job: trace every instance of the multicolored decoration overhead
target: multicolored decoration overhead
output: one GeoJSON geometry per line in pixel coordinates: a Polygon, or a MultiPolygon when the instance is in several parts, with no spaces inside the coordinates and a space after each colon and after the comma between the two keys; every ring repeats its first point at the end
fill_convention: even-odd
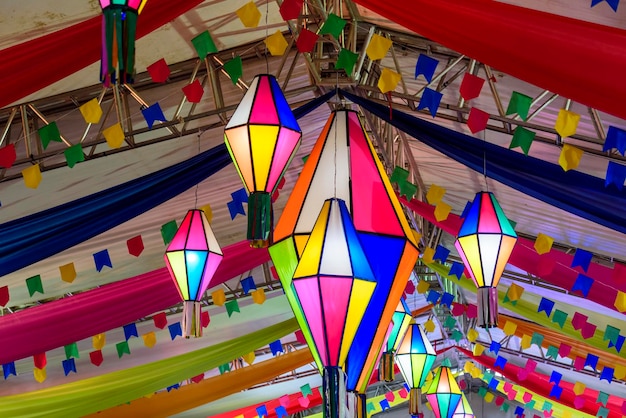
{"type": "Polygon", "coordinates": [[[458,406],[461,401],[462,393],[452,373],[448,363],[445,359],[444,362],[436,372],[431,384],[425,392],[427,399],[431,406],[436,418],[453,418],[455,412],[458,406]]]}
{"type": "Polygon", "coordinates": [[[345,362],[347,355],[376,285],[375,279],[359,240],[344,200],[332,198],[325,201],[294,273],[292,286],[302,310],[306,326],[311,330],[312,339],[308,345],[315,345],[323,365],[324,407],[324,417],[340,418],[341,402],[345,402],[341,395],[345,390],[345,375],[341,368],[345,362]]]}
{"type": "Polygon", "coordinates": [[[475,418],[473,411],[469,402],[466,396],[462,392],[461,396],[461,400],[458,405],[452,416],[454,418],[475,418]]]}
{"type": "Polygon", "coordinates": [[[497,326],[498,301],[497,285],[517,240],[517,235],[492,192],[478,192],[475,197],[469,209],[465,219],[459,231],[455,245],[478,290],[477,294],[479,313],[477,320],[479,326],[490,328],[497,326]]]}
{"type": "MultiPolygon", "coordinates": [[[[355,111],[343,109],[332,113],[305,164],[274,231],[274,244],[268,249],[285,292],[296,317],[302,317],[302,311],[293,293],[292,277],[324,199],[335,197],[344,200],[351,213],[356,230],[377,282],[374,294],[355,337],[355,343],[348,354],[347,389],[363,393],[377,362],[393,313],[399,302],[418,255],[417,244],[383,167],[355,111]]],[[[303,326],[302,330],[307,341],[311,341],[310,330],[303,326]]],[[[314,358],[320,356],[314,352],[314,358]]]]}
{"type": "Polygon", "coordinates": [[[389,382],[393,381],[395,376],[394,367],[394,355],[409,327],[412,317],[411,312],[404,298],[402,298],[393,314],[391,328],[381,358],[379,368],[379,380],[389,382]]]}
{"type": "Polygon", "coordinates": [[[99,0],[103,15],[102,24],[102,51],[100,81],[106,86],[117,83],[132,83],[135,72],[135,43],[137,18],[148,0],[99,0]]]}
{"type": "Polygon", "coordinates": [[[436,358],[436,353],[425,334],[425,332],[419,324],[412,322],[409,326],[407,331],[398,348],[396,355],[396,361],[405,381],[410,388],[409,409],[410,414],[416,416],[420,415],[420,397],[419,388],[422,387],[430,373],[432,367],[436,358]]]}
{"type": "Polygon", "coordinates": [[[168,269],[184,302],[183,321],[183,336],[187,338],[191,336],[198,337],[202,335],[201,312],[201,305],[200,301],[206,291],[217,268],[223,258],[223,253],[216,239],[204,212],[198,209],[192,209],[187,213],[174,237],[167,247],[164,258],[168,269]]]}
{"type": "Polygon", "coordinates": [[[232,159],[247,190],[250,194],[248,201],[248,239],[253,247],[265,247],[269,246],[272,223],[271,197],[300,144],[301,130],[285,98],[275,77],[270,74],[257,75],[225,128],[225,142],[232,159]]]}

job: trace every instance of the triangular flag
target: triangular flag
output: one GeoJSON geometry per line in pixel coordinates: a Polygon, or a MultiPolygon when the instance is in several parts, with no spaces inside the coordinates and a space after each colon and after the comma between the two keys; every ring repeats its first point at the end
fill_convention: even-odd
{"type": "Polygon", "coordinates": [[[77,343],[75,342],[64,346],[65,356],[66,354],[66,359],[73,358],[71,357],[78,358],[79,358],[79,353],[77,345],[77,343]]]}
{"type": "Polygon", "coordinates": [[[15,365],[15,362],[11,362],[2,365],[4,378],[5,380],[11,375],[17,376],[15,365]]]}
{"type": "Polygon", "coordinates": [[[551,250],[554,240],[553,238],[549,236],[542,233],[539,233],[534,243],[534,247],[537,253],[541,255],[547,253],[551,250]]]}
{"type": "Polygon", "coordinates": [[[123,341],[116,344],[116,351],[117,349],[118,358],[120,358],[125,354],[131,355],[129,354],[131,354],[129,346],[127,341],[123,341]]]}
{"type": "Polygon", "coordinates": [[[429,188],[428,192],[427,192],[426,196],[428,203],[432,205],[436,204],[440,202],[444,196],[446,192],[446,189],[435,184],[432,184],[429,188]]]}
{"type": "Polygon", "coordinates": [[[8,144],[0,149],[0,167],[7,168],[11,168],[16,160],[16,152],[14,144],[8,144]]]}
{"type": "Polygon", "coordinates": [[[38,129],[38,133],[40,137],[44,150],[46,149],[51,141],[62,142],[59,130],[56,122],[52,122],[38,129]]]}
{"type": "Polygon", "coordinates": [[[95,262],[95,267],[98,272],[101,272],[104,267],[106,266],[110,268],[113,268],[109,253],[107,249],[105,249],[93,254],[94,264],[95,262]]]}
{"type": "Polygon", "coordinates": [[[178,226],[175,220],[173,220],[166,223],[161,226],[161,234],[165,245],[167,246],[171,241],[176,233],[178,229],[178,226]]]}
{"type": "Polygon", "coordinates": [[[157,341],[156,332],[152,331],[142,335],[143,342],[146,347],[151,348],[155,346],[157,341]]]}
{"type": "Polygon", "coordinates": [[[623,155],[626,155],[626,130],[618,128],[613,126],[609,126],[603,148],[603,151],[609,151],[615,149],[623,155]]]}
{"type": "Polygon", "coordinates": [[[319,35],[329,34],[333,36],[335,39],[339,40],[340,35],[345,26],[347,22],[335,14],[331,13],[328,17],[319,31],[319,35]]]}
{"type": "Polygon", "coordinates": [[[383,68],[377,85],[382,93],[386,93],[394,90],[397,86],[401,79],[401,74],[387,68],[383,68]]]}
{"type": "Polygon", "coordinates": [[[72,372],[76,373],[76,367],[75,360],[74,358],[70,358],[62,361],[62,365],[64,372],[65,376],[72,372]]]}
{"type": "Polygon", "coordinates": [[[168,325],[168,328],[170,335],[171,340],[173,340],[178,336],[182,337],[182,329],[180,321],[172,324],[168,325]]]}
{"type": "Polygon", "coordinates": [[[582,267],[583,271],[587,272],[593,256],[591,252],[578,248],[577,248],[571,263],[571,268],[578,267],[582,267]]]}
{"type": "Polygon", "coordinates": [[[240,8],[235,12],[245,27],[250,28],[254,28],[258,26],[261,18],[261,13],[254,2],[251,1],[240,8]]]}
{"type": "Polygon", "coordinates": [[[290,20],[297,19],[299,16],[303,6],[304,0],[284,0],[280,6],[279,11],[282,17],[285,21],[290,20]]]}
{"type": "MultiPolygon", "coordinates": [[[[312,52],[319,37],[317,34],[307,29],[303,28],[300,33],[296,42],[296,46],[299,52],[303,53],[312,52]]],[[[289,1],[290,0],[284,0],[283,5],[289,1]]]]}
{"type": "Polygon", "coordinates": [[[34,377],[37,382],[41,383],[46,380],[47,375],[45,367],[41,369],[38,368],[34,368],[33,373],[34,373],[34,377]]]}
{"type": "Polygon", "coordinates": [[[226,300],[226,298],[225,293],[223,289],[217,289],[211,293],[211,295],[214,305],[219,306],[223,306],[226,300]]]}
{"type": "Polygon", "coordinates": [[[109,147],[115,149],[120,147],[124,141],[125,135],[120,123],[119,122],[103,130],[102,132],[109,147]]]}
{"type": "Polygon", "coordinates": [[[530,107],[532,102],[532,98],[526,95],[520,93],[516,91],[513,91],[509,104],[506,111],[506,115],[518,114],[522,120],[526,121],[530,107]]]}
{"type": "Polygon", "coordinates": [[[95,350],[99,350],[103,349],[106,343],[106,334],[104,333],[99,333],[101,334],[97,334],[92,337],[92,345],[95,350]]]}
{"type": "Polygon", "coordinates": [[[555,129],[559,135],[563,138],[571,136],[576,133],[578,124],[580,120],[580,115],[574,112],[569,111],[565,109],[560,109],[555,123],[555,129]]]}
{"type": "Polygon", "coordinates": [[[191,83],[182,88],[182,90],[187,100],[191,103],[200,103],[204,93],[204,90],[199,80],[197,79],[191,83]]]}
{"type": "Polygon", "coordinates": [[[252,365],[256,357],[254,351],[252,352],[251,352],[242,356],[242,358],[248,365],[252,365]]]}
{"type": "Polygon", "coordinates": [[[424,54],[420,54],[416,63],[415,74],[415,78],[417,79],[419,75],[423,75],[427,82],[430,83],[432,80],[435,71],[439,61],[429,56],[424,54]]]}
{"type": "Polygon", "coordinates": [[[147,70],[151,77],[154,83],[161,83],[166,82],[170,75],[170,70],[164,58],[162,58],[147,67],[147,70]]]}
{"type": "Polygon", "coordinates": [[[380,60],[384,58],[387,54],[392,45],[392,41],[389,39],[378,34],[373,34],[370,41],[368,46],[366,49],[366,53],[369,59],[373,61],[380,60]]]}
{"type": "Polygon", "coordinates": [[[344,69],[344,70],[348,76],[351,76],[355,65],[358,59],[358,54],[355,53],[342,47],[335,65],[335,69],[339,70],[340,69],[344,69]]]}
{"type": "Polygon", "coordinates": [[[79,111],[80,111],[86,123],[91,124],[95,124],[99,123],[103,113],[103,111],[100,104],[96,98],[93,98],[79,107],[79,111]]]}
{"type": "Polygon", "coordinates": [[[619,164],[613,161],[609,161],[607,167],[605,178],[605,187],[609,187],[611,185],[615,185],[618,190],[622,191],[624,187],[624,183],[626,180],[626,165],[619,164]]]}
{"type": "Polygon", "coordinates": [[[10,295],[8,286],[6,285],[1,287],[0,288],[0,306],[4,307],[5,306],[6,306],[10,299],[10,295]]]}
{"type": "Polygon", "coordinates": [[[435,219],[439,222],[446,220],[451,212],[452,208],[450,205],[442,201],[440,201],[436,206],[434,211],[435,219]]]}
{"type": "Polygon", "coordinates": [[[583,150],[568,144],[564,144],[560,154],[559,159],[559,165],[566,171],[577,168],[579,164],[583,154],[583,150]]]}
{"type": "Polygon", "coordinates": [[[230,317],[231,317],[234,312],[240,312],[240,310],[237,299],[233,299],[231,300],[230,300],[225,303],[225,307],[229,318],[230,317]]]}
{"type": "Polygon", "coordinates": [[[31,297],[37,292],[44,294],[44,292],[41,277],[40,275],[36,275],[26,279],[27,280],[25,280],[29,294],[30,298],[31,297]]]}
{"type": "Polygon", "coordinates": [[[26,187],[34,189],[38,188],[39,185],[42,179],[42,175],[41,173],[39,164],[35,164],[21,171],[26,187]]]}
{"type": "Polygon", "coordinates": [[[420,101],[416,110],[429,109],[430,113],[433,118],[436,117],[437,111],[439,107],[443,94],[435,90],[429,88],[425,88],[422,94],[420,101]]]}
{"type": "Polygon", "coordinates": [[[154,314],[153,317],[154,326],[160,329],[164,329],[167,325],[167,316],[165,312],[160,312],[162,313],[154,314]]]}
{"type": "Polygon", "coordinates": [[[200,59],[204,59],[208,54],[219,52],[211,36],[208,31],[204,31],[192,39],[192,43],[200,59]]]}
{"type": "Polygon", "coordinates": [[[102,364],[103,360],[103,355],[101,350],[97,350],[89,353],[91,363],[98,367],[102,364]]]}
{"type": "Polygon", "coordinates": [[[135,323],[131,323],[123,326],[123,329],[126,342],[127,341],[131,338],[134,337],[138,337],[138,332],[137,327],[135,323]]]}
{"type": "Polygon", "coordinates": [[[153,126],[156,121],[166,122],[167,120],[163,113],[159,103],[155,102],[154,104],[148,107],[141,110],[145,120],[148,126],[148,129],[152,129],[153,126]]]}
{"type": "Polygon", "coordinates": [[[471,133],[475,134],[484,130],[487,126],[489,119],[490,115],[486,112],[475,107],[472,107],[470,110],[467,121],[468,128],[469,128],[471,133]]]}
{"type": "Polygon", "coordinates": [[[64,155],[66,159],[67,164],[69,168],[73,168],[76,164],[76,163],[81,162],[85,160],[85,156],[81,144],[76,144],[68,147],[64,150],[64,155]]]}
{"type": "Polygon", "coordinates": [[[267,37],[264,42],[268,50],[272,56],[282,56],[287,48],[288,44],[281,31],[277,30],[275,33],[267,37]]]}
{"type": "Polygon", "coordinates": [[[60,274],[61,278],[61,280],[68,283],[72,283],[75,279],[77,275],[74,263],[69,263],[59,267],[60,274]]]}
{"type": "Polygon", "coordinates": [[[256,285],[252,276],[250,276],[240,280],[244,294],[248,294],[252,290],[256,290],[256,285]]]}
{"type": "Polygon", "coordinates": [[[460,86],[460,93],[462,98],[466,100],[471,100],[479,96],[485,81],[484,79],[474,75],[468,72],[466,72],[460,86]]]}
{"type": "Polygon", "coordinates": [[[284,353],[284,350],[282,344],[280,340],[277,340],[270,343],[269,346],[273,355],[276,356],[280,351],[280,353],[284,353]]]}
{"type": "Polygon", "coordinates": [[[243,66],[241,57],[238,56],[224,63],[223,67],[226,72],[229,76],[233,84],[236,85],[238,81],[243,75],[243,66]]]}
{"type": "Polygon", "coordinates": [[[143,252],[144,248],[143,240],[141,235],[138,235],[134,237],[127,240],[127,247],[129,254],[135,256],[135,257],[139,257],[142,252],[143,252]]]}
{"type": "Polygon", "coordinates": [[[530,147],[536,135],[536,133],[525,128],[520,126],[517,126],[514,131],[512,139],[508,149],[513,149],[519,146],[523,151],[525,155],[528,155],[530,147]]]}
{"type": "Polygon", "coordinates": [[[33,357],[33,363],[36,369],[37,368],[42,369],[46,367],[47,363],[47,357],[45,352],[43,353],[35,354],[33,357]]]}

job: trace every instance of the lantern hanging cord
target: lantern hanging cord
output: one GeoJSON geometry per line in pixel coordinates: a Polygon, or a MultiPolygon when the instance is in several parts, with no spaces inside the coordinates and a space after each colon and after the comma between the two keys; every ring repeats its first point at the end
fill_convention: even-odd
{"type": "MultiPolygon", "coordinates": [[[[197,209],[198,201],[198,193],[199,183],[200,182],[196,183],[194,201],[194,209],[197,209]]],[[[201,151],[200,140],[202,132],[203,131],[199,130],[197,136],[197,151],[198,155],[199,155],[201,151]]]]}
{"type": "MultiPolygon", "coordinates": [[[[267,42],[268,34],[268,25],[269,5],[269,0],[266,0],[266,5],[265,24],[266,42],[267,42]]],[[[267,44],[266,45],[266,51],[265,55],[266,67],[266,71],[268,75],[269,73],[268,49],[267,44]]]]}
{"type": "Polygon", "coordinates": [[[489,187],[487,179],[487,166],[486,145],[486,134],[484,129],[483,132],[483,174],[487,193],[488,191],[489,193],[489,187]]]}

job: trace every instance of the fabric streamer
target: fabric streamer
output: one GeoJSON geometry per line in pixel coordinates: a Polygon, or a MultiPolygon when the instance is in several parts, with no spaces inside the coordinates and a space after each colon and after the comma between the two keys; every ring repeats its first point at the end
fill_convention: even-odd
{"type": "Polygon", "coordinates": [[[626,109],[620,99],[626,96],[626,56],[623,52],[626,41],[626,31],[615,28],[490,0],[480,0],[460,3],[454,0],[416,0],[408,2],[393,2],[382,0],[356,0],[355,2],[423,36],[458,52],[520,79],[573,100],[614,115],[626,120],[626,109]],[[602,69],[601,77],[592,69],[602,69]]]}
{"type": "MultiPolygon", "coordinates": [[[[39,305],[0,317],[0,332],[3,342],[0,352],[0,364],[4,364],[63,346],[130,323],[181,302],[180,296],[166,267],[113,283],[66,298],[39,305]],[[46,326],[41,326],[42,317],[46,319],[46,326]]],[[[246,240],[223,248],[224,258],[217,270],[210,286],[213,287],[241,274],[245,273],[269,260],[269,255],[266,249],[252,249],[246,240]]]]}
{"type": "MultiPolygon", "coordinates": [[[[0,277],[8,274],[79,244],[145,212],[174,197],[209,177],[232,162],[224,143],[187,160],[156,172],[82,198],[21,218],[0,225],[0,236],[6,237],[0,242],[0,277]]],[[[329,100],[335,94],[334,90],[309,102],[293,111],[296,118],[301,118],[329,100]]]]}
{"type": "Polygon", "coordinates": [[[22,394],[0,397],[0,410],[4,416],[19,417],[57,417],[82,416],[129,402],[195,376],[201,371],[209,370],[231,361],[293,332],[297,329],[297,321],[293,318],[243,336],[181,355],[139,366],[126,369],[95,377],[22,394]]]}
{"type": "MultiPolygon", "coordinates": [[[[560,166],[495,145],[418,118],[397,110],[393,110],[393,119],[389,117],[388,109],[384,106],[340,89],[341,94],[361,107],[434,149],[479,173],[485,172],[488,177],[551,205],[619,232],[626,233],[626,213],[623,209],[626,205],[626,190],[620,191],[613,188],[605,188],[603,179],[572,170],[565,172],[560,166]]],[[[502,4],[496,2],[490,4],[502,4]]]]}

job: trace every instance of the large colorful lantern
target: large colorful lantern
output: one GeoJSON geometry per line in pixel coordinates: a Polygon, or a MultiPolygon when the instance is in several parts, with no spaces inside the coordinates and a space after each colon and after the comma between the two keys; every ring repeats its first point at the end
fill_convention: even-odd
{"type": "Polygon", "coordinates": [[[453,414],[453,418],[475,418],[473,411],[465,394],[462,394],[461,400],[453,414]]]}
{"type": "Polygon", "coordinates": [[[305,323],[300,324],[310,329],[313,343],[324,367],[323,373],[324,417],[338,418],[345,404],[345,375],[341,368],[344,364],[359,324],[376,286],[373,274],[366,258],[344,201],[337,199],[328,199],[324,203],[293,276],[293,288],[302,310],[305,323]]]}
{"type": "MultiPolygon", "coordinates": [[[[374,293],[359,327],[352,347],[348,353],[347,366],[347,389],[359,393],[364,393],[377,362],[393,313],[399,302],[418,255],[417,245],[403,212],[375,150],[369,140],[356,112],[344,109],[332,112],[301,172],[274,231],[274,243],[269,250],[283,287],[296,317],[302,317],[302,309],[293,294],[292,277],[296,266],[313,228],[314,221],[325,199],[336,197],[345,201],[350,211],[356,231],[377,283],[374,293]]],[[[302,328],[303,334],[311,346],[312,336],[308,329],[302,328]]],[[[314,357],[320,367],[319,354],[313,349],[314,357]]]]}
{"type": "Polygon", "coordinates": [[[396,352],[396,361],[405,381],[410,388],[409,409],[410,415],[419,416],[420,395],[419,390],[424,384],[430,372],[436,358],[436,353],[433,348],[420,325],[413,322],[409,326],[396,352]]]}
{"type": "Polygon", "coordinates": [[[403,297],[393,313],[391,328],[384,347],[379,367],[379,380],[389,382],[393,381],[395,376],[394,369],[394,355],[409,327],[412,317],[410,310],[407,305],[403,297]]]}
{"type": "Polygon", "coordinates": [[[112,83],[132,83],[135,72],[135,42],[137,19],[148,0],[100,0],[103,15],[102,26],[102,50],[100,80],[107,86],[112,83]]]}
{"type": "Polygon", "coordinates": [[[492,192],[480,192],[476,194],[458,234],[455,245],[478,290],[477,296],[479,314],[477,320],[479,326],[488,328],[497,327],[498,307],[498,294],[496,288],[517,240],[517,235],[492,192]]]}
{"type": "Polygon", "coordinates": [[[430,385],[425,391],[427,399],[431,406],[436,418],[452,418],[458,406],[461,401],[462,393],[451,371],[447,361],[444,361],[437,371],[430,385]]]}
{"type": "Polygon", "coordinates": [[[203,210],[193,209],[188,212],[166,250],[164,258],[169,271],[184,302],[182,327],[184,337],[197,337],[202,335],[201,317],[201,306],[200,301],[210,284],[212,278],[223,257],[223,254],[203,210]]]}
{"type": "Polygon", "coordinates": [[[225,142],[228,150],[248,193],[248,225],[247,236],[254,248],[269,246],[272,223],[271,197],[300,144],[301,130],[274,76],[265,74],[256,76],[225,128],[225,142]]]}

